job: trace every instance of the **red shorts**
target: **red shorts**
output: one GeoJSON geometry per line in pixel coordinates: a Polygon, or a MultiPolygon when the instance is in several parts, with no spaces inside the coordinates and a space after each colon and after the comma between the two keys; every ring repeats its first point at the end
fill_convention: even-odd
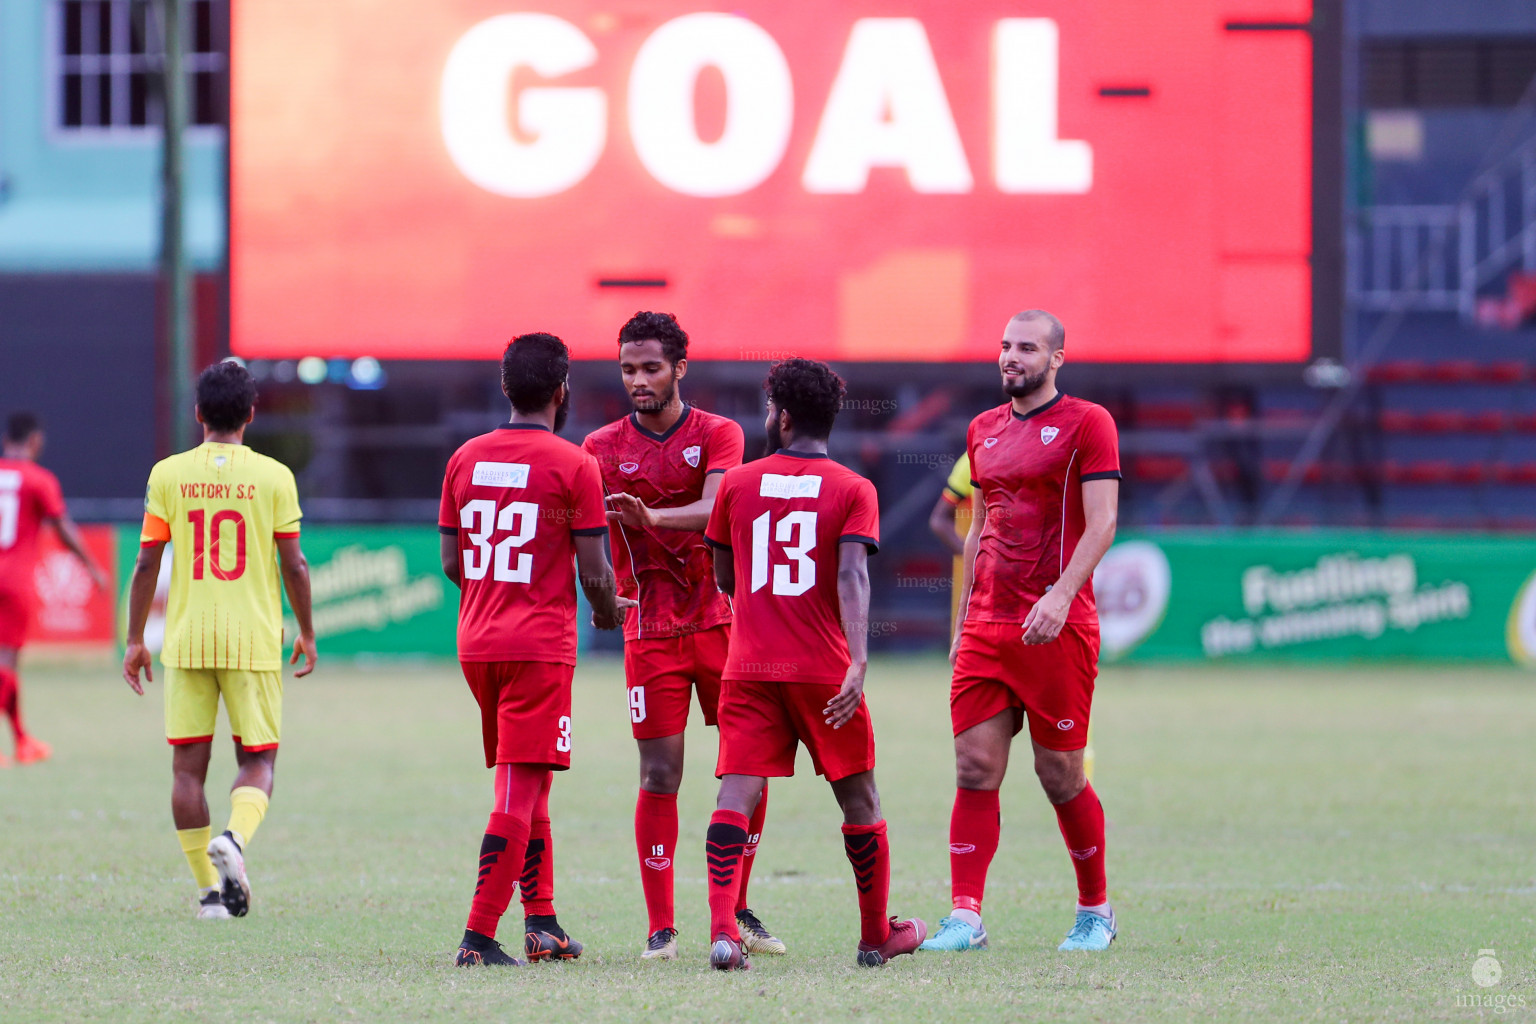
{"type": "Polygon", "coordinates": [[[558,663],[532,662],[461,662],[462,671],[481,709],[483,743],[487,767],[500,763],[525,764],[563,770],[569,768],[571,745],[571,688],[574,666],[558,663]]]}
{"type": "Polygon", "coordinates": [[[872,720],[864,701],[850,721],[837,730],[825,722],[824,706],[842,689],[839,684],[724,680],[718,714],[720,735],[716,776],[732,774],[768,777],[793,777],[797,743],[803,743],[810,752],[816,773],[834,781],[875,768],[875,747],[872,720]]]}
{"type": "Polygon", "coordinates": [[[1043,748],[1070,752],[1086,747],[1099,650],[1098,626],[1067,624],[1054,642],[1031,646],[1022,642],[1022,627],[1015,623],[966,622],[963,629],[952,680],[951,703],[953,733],[957,735],[1012,707],[1015,712],[1014,734],[1020,731],[1027,713],[1031,738],[1043,748]]]}
{"type": "Polygon", "coordinates": [[[29,594],[0,587],[0,648],[20,649],[25,644],[31,611],[31,598],[29,594]]]}
{"type": "Polygon", "coordinates": [[[690,709],[690,692],[696,689],[698,703],[707,725],[716,726],[721,674],[725,664],[729,641],[729,625],[678,636],[649,638],[626,641],[624,650],[627,695],[633,735],[637,739],[652,739],[675,735],[685,731],[690,709]]]}

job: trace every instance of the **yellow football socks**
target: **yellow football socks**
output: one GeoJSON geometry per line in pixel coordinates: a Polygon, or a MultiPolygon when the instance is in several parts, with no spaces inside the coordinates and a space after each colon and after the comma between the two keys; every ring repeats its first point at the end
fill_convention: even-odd
{"type": "Polygon", "coordinates": [[[246,847],[263,820],[269,804],[268,796],[260,789],[255,787],[241,786],[232,790],[230,796],[232,808],[228,828],[242,849],[246,847]]]}
{"type": "Polygon", "coordinates": [[[218,873],[212,864],[206,851],[211,838],[211,829],[207,826],[199,828],[177,830],[178,840],[186,858],[197,886],[202,890],[217,889],[220,883],[218,873]]]}

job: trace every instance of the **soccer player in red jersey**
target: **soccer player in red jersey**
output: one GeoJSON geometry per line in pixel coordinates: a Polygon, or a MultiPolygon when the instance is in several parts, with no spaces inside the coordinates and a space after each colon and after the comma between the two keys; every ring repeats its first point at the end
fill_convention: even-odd
{"type": "Polygon", "coordinates": [[[713,943],[709,961],[721,971],[748,967],[734,913],[749,822],[768,778],[792,776],[798,743],[808,747],[816,772],[826,777],[842,810],[845,851],[854,870],[861,921],[857,963],[873,967],[916,949],[927,933],[923,920],[887,918],[890,867],[885,824],[874,779],[875,749],[872,722],[863,698],[866,671],[869,597],[868,554],[879,547],[879,514],[874,485],[828,457],[827,441],[845,392],[843,381],[824,363],[794,358],[775,365],[766,379],[768,457],[725,472],[704,536],[715,551],[714,571],[721,590],[733,595],[736,612],[718,710],[720,791],[707,835],[706,854],[713,943]]]}
{"type": "MultiPolygon", "coordinates": [[[[694,691],[707,724],[715,726],[721,678],[730,638],[730,602],[714,583],[712,560],[703,533],[723,474],[743,462],[743,432],[734,421],[682,403],[677,387],[687,371],[687,335],[670,313],[639,312],[621,329],[618,340],[621,375],[635,411],[589,435],[582,446],[598,460],[609,502],[610,544],[621,594],[638,602],[625,620],[625,665],[629,712],[640,758],[640,784],[635,815],[635,838],[649,922],[645,959],[675,959],[677,951],[674,911],[674,865],[678,826],[677,795],[683,770],[685,728],[694,691]]],[[[767,807],[766,789],[748,828],[736,910],[737,923],[748,953],[784,953],[785,949],[747,905],[747,885],[767,807]]]]}
{"type": "MultiPolygon", "coordinates": [[[[457,639],[462,671],[480,708],[486,765],[495,769],[495,803],[482,841],[477,886],[456,963],[462,966],[523,964],[494,941],[498,925],[522,876],[533,820],[547,820],[552,772],[569,768],[572,745],[571,686],[577,648],[575,573],[594,609],[593,624],[601,629],[618,629],[626,602],[619,598],[601,540],[607,531],[600,475],[594,458],[557,436],[569,408],[569,352],[560,338],[536,332],[513,338],[502,357],[502,387],[512,406],[509,422],[460,446],[447,464],[440,508],[441,556],[444,573],[462,589],[457,639]]],[[[525,949],[529,934],[538,940],[533,959],[576,959],[583,947],[562,930],[550,909],[546,919],[525,921],[525,949]]]]}
{"type": "MultiPolygon", "coordinates": [[[[106,578],[89,554],[67,513],[58,478],[36,463],[46,440],[38,418],[22,411],[10,416],[0,452],[0,709],[8,719],[14,737],[16,763],[42,762],[52,755],[51,747],[26,732],[20,710],[19,653],[25,642],[33,601],[38,536],[43,525],[52,526],[65,547],[81,560],[97,589],[106,589],[106,578]]],[[[10,761],[0,754],[0,767],[8,766],[10,761]]]]}
{"type": "Polygon", "coordinates": [[[986,947],[980,912],[987,869],[1000,841],[999,797],[1013,738],[1028,721],[1035,771],[1054,809],[1078,879],[1077,916],[1061,950],[1104,950],[1116,936],[1116,919],[1106,894],[1104,813],[1083,768],[1099,646],[1099,630],[1090,577],[1115,533],[1120,472],[1115,424],[1103,407],[1057,392],[1054,379],[1064,360],[1064,328],[1052,314],[1034,309],[1015,315],[1005,327],[998,361],[1008,403],[978,415],[969,426],[967,445],[973,483],[980,497],[966,542],[961,615],[950,654],[953,669],[951,703],[957,770],[957,790],[950,831],[953,912],[923,949],[953,952],[986,947]]]}

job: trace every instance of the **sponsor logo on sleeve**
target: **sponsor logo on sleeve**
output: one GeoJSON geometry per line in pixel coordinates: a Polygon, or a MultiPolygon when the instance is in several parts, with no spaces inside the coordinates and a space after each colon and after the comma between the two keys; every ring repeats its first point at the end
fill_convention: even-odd
{"type": "Polygon", "coordinates": [[[999,439],[996,437],[987,437],[984,442],[984,448],[989,449],[997,445],[999,439]]]}
{"type": "Polygon", "coordinates": [[[529,471],[529,464],[480,461],[475,464],[472,476],[472,485],[511,488],[523,488],[527,486],[529,471]]]}
{"type": "Polygon", "coordinates": [[[783,499],[806,498],[818,498],[822,477],[813,475],[795,476],[772,474],[765,474],[761,479],[760,496],[783,499]]]}

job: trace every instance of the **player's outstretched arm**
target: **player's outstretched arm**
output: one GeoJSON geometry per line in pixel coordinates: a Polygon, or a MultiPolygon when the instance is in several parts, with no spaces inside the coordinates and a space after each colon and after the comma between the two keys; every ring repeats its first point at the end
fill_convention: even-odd
{"type": "Polygon", "coordinates": [[[946,494],[941,493],[930,513],[928,522],[931,531],[954,556],[960,556],[964,554],[965,539],[960,536],[956,527],[958,506],[951,502],[946,494]]]}
{"type": "Polygon", "coordinates": [[[654,528],[689,531],[703,531],[707,525],[723,474],[716,472],[706,476],[700,499],[686,505],[670,508],[650,508],[638,498],[625,492],[620,492],[606,496],[608,519],[635,528],[654,528]]]}
{"type": "Polygon", "coordinates": [[[980,538],[986,517],[985,503],[978,498],[974,503],[971,524],[964,543],[962,558],[962,573],[961,590],[949,657],[950,664],[953,668],[957,656],[959,643],[965,619],[965,613],[974,581],[974,568],[979,547],[980,538]]]}
{"type": "Polygon", "coordinates": [[[462,588],[460,554],[457,534],[440,533],[440,557],[441,565],[444,575],[457,587],[462,588]]]}
{"type": "Polygon", "coordinates": [[[713,572],[717,587],[720,592],[734,599],[735,593],[735,569],[733,557],[733,553],[730,548],[716,545],[712,541],[709,545],[713,563],[713,572]]]}
{"type": "Polygon", "coordinates": [[[622,624],[624,609],[635,606],[635,601],[617,596],[616,579],[603,547],[602,535],[575,535],[574,539],[576,550],[578,576],[583,590],[593,609],[592,623],[597,629],[608,630],[618,629],[622,624]]]}
{"type": "Polygon", "coordinates": [[[105,591],[108,587],[107,578],[84,544],[77,526],[67,514],[48,521],[55,530],[62,544],[83,563],[97,589],[105,591]]]}
{"type": "Polygon", "coordinates": [[[842,628],[847,641],[850,664],[840,691],[825,707],[826,722],[839,729],[854,716],[862,700],[868,657],[867,643],[870,590],[867,561],[868,550],[864,542],[850,542],[839,543],[839,565],[837,583],[842,628]]]}
{"type": "Polygon", "coordinates": [[[140,677],[141,669],[148,681],[153,682],[151,655],[144,643],[144,631],[154,596],[164,549],[164,542],[152,542],[141,545],[130,582],[126,648],[123,665],[123,676],[128,685],[140,696],[144,692],[140,677]]]}
{"type": "Polygon", "coordinates": [[[1072,601],[1083,585],[1090,579],[1095,568],[1113,541],[1116,530],[1119,480],[1115,479],[1097,479],[1081,483],[1085,522],[1084,531],[1068,564],[1054,585],[1030,611],[1024,622],[1023,642],[1033,644],[1048,643],[1056,639],[1066,621],[1072,601]]]}
{"type": "Polygon", "coordinates": [[[307,562],[301,550],[299,537],[277,537],[279,561],[285,589],[299,628],[299,635],[295,638],[290,664],[297,664],[302,656],[305,664],[294,672],[296,678],[310,674],[316,667],[318,656],[312,617],[311,585],[307,562]]]}

